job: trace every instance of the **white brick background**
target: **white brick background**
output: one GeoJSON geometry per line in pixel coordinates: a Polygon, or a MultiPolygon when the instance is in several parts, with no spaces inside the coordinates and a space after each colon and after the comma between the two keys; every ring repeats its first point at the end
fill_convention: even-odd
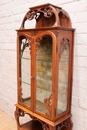
{"type": "MultiPolygon", "coordinates": [[[[18,0],[0,0],[0,109],[12,116],[14,116],[13,114],[15,109],[14,104],[16,103],[17,99],[17,91],[16,93],[17,88],[16,69],[16,29],[19,29],[22,20],[26,12],[29,8],[30,7],[38,5],[45,3],[49,3],[49,1],[45,0],[18,0]]],[[[73,125],[73,130],[87,130],[87,0],[50,0],[50,3],[60,6],[68,12],[71,18],[72,23],[72,27],[76,29],[75,33],[75,37],[74,58],[74,65],[73,70],[74,68],[73,79],[73,83],[72,102],[72,119],[74,126],[73,125]]]]}

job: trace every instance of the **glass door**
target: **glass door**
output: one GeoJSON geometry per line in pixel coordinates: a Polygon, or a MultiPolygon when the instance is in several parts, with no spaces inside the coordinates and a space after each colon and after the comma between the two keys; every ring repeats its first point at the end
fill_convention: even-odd
{"type": "Polygon", "coordinates": [[[21,103],[23,103],[25,105],[30,107],[31,105],[31,59],[29,47],[29,39],[23,36],[21,36],[20,39],[20,53],[19,58],[20,64],[19,62],[20,66],[20,87],[19,91],[21,99],[21,103]]]}
{"type": "Polygon", "coordinates": [[[44,35],[39,41],[36,57],[36,111],[37,111],[45,115],[49,115],[49,116],[51,115],[52,101],[52,37],[49,35],[44,35]]]}

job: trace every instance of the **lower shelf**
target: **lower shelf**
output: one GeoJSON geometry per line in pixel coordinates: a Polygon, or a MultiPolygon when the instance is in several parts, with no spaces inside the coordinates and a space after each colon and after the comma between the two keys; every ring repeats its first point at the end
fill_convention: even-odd
{"type": "Polygon", "coordinates": [[[32,120],[22,125],[21,126],[21,130],[23,129],[24,130],[43,130],[42,127],[41,123],[38,121],[37,121],[32,120]]]}

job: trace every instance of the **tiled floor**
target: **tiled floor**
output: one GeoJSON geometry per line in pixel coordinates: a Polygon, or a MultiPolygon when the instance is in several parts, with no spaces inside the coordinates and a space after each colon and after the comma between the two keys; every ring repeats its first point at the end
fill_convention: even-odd
{"type": "Polygon", "coordinates": [[[16,126],[16,122],[15,119],[12,118],[8,115],[2,111],[0,109],[0,130],[17,130],[16,126]]]}

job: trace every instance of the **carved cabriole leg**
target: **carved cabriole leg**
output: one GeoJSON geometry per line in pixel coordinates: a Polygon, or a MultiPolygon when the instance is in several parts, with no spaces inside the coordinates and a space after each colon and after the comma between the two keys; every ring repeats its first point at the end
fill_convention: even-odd
{"type": "Polygon", "coordinates": [[[19,120],[19,111],[18,113],[19,110],[16,106],[16,111],[14,113],[17,125],[17,130],[19,130],[20,125],[19,120]]]}
{"type": "Polygon", "coordinates": [[[22,130],[22,129],[20,125],[19,118],[20,116],[24,116],[24,112],[20,109],[16,107],[16,111],[14,113],[17,124],[17,130],[22,130]]]}

